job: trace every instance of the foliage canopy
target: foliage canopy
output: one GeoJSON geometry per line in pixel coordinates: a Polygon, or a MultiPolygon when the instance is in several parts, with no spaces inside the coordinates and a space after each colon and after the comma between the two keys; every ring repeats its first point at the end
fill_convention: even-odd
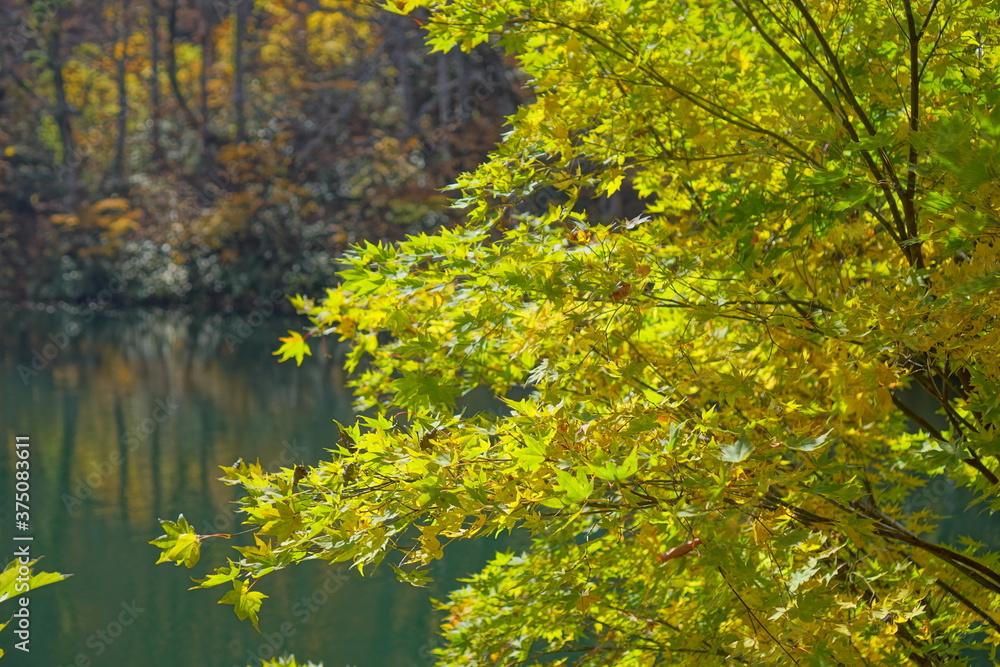
{"type": "MultiPolygon", "coordinates": [[[[342,283],[321,298],[296,297],[293,304],[310,319],[309,333],[347,340],[361,418],[344,430],[331,461],[270,474],[246,462],[225,468],[224,480],[246,490],[241,506],[255,541],[199,585],[233,584],[237,611],[256,619],[252,586],[261,576],[303,560],[351,561],[361,571],[386,561],[404,581],[424,581],[427,566],[455,540],[520,528],[534,537],[525,554],[501,554],[447,602],[440,665],[551,664],[606,665],[703,664],[941,664],[966,661],[976,648],[997,659],[1000,570],[995,529],[957,544],[939,544],[931,478],[966,486],[986,511],[1000,510],[998,497],[1000,201],[996,34],[1000,10],[985,1],[751,0],[651,2],[635,0],[416,0],[397,3],[400,13],[427,7],[429,41],[439,50],[497,40],[527,73],[538,97],[512,117],[512,130],[488,162],[459,180],[467,223],[392,245],[360,245],[347,254],[342,283]],[[596,225],[584,203],[625,187],[644,199],[642,216],[596,225]],[[458,406],[467,392],[484,385],[506,400],[503,414],[466,414],[458,406]],[[917,388],[936,402],[939,415],[923,414],[912,405],[917,388]]],[[[300,362],[308,341],[291,336],[279,352],[300,362]]],[[[169,557],[192,566],[189,549],[169,557]]]]}

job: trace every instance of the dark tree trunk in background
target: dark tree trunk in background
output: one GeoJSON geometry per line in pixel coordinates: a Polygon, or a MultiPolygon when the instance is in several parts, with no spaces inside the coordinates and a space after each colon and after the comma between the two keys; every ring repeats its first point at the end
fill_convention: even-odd
{"type": "Polygon", "coordinates": [[[213,45],[211,37],[211,26],[206,20],[203,24],[201,37],[202,57],[199,79],[201,96],[200,101],[200,117],[199,132],[202,142],[203,149],[207,152],[210,145],[208,133],[209,122],[208,85],[208,73],[211,66],[213,45]]]}
{"type": "Polygon", "coordinates": [[[179,0],[170,0],[168,16],[167,72],[172,91],[184,118],[188,125],[193,128],[198,128],[199,124],[190,108],[186,99],[180,88],[177,71],[176,49],[177,35],[177,14],[179,0]]]}
{"type": "Polygon", "coordinates": [[[450,103],[451,99],[450,90],[450,70],[451,52],[444,52],[439,54],[438,63],[437,97],[438,105],[438,125],[443,128],[449,123],[450,117],[450,103]]]}
{"type": "Polygon", "coordinates": [[[247,0],[237,0],[235,15],[235,33],[233,57],[234,61],[234,81],[233,104],[235,109],[236,123],[236,142],[242,142],[246,140],[246,112],[244,60],[244,45],[246,37],[249,8],[247,0]]]}
{"type": "Polygon", "coordinates": [[[71,209],[77,202],[77,180],[80,157],[72,132],[72,111],[68,103],[63,73],[62,50],[62,22],[64,18],[63,10],[59,9],[53,17],[53,24],[47,40],[47,65],[52,75],[56,99],[55,117],[63,150],[61,169],[61,183],[65,191],[67,205],[71,209]]]}
{"type": "Polygon", "coordinates": [[[150,49],[151,71],[150,89],[151,111],[151,145],[153,162],[158,167],[164,167],[164,162],[160,134],[160,122],[162,111],[159,70],[160,53],[159,40],[159,8],[157,0],[150,0],[149,6],[150,16],[150,49]]]}
{"type": "Polygon", "coordinates": [[[509,116],[515,113],[521,101],[519,96],[507,78],[508,69],[499,53],[493,48],[486,44],[479,44],[474,51],[482,58],[485,75],[486,93],[493,98],[501,114],[509,116]]]}
{"type": "Polygon", "coordinates": [[[400,98],[402,102],[403,116],[412,127],[416,122],[415,114],[416,108],[412,72],[409,49],[409,21],[407,17],[393,15],[387,22],[386,37],[388,50],[391,55],[392,62],[398,73],[398,85],[400,98]]]}
{"type": "Polygon", "coordinates": [[[458,86],[455,110],[458,122],[464,125],[467,121],[471,113],[474,103],[470,94],[469,68],[468,56],[460,50],[456,50],[455,55],[457,62],[457,74],[458,86]]]}
{"type": "Polygon", "coordinates": [[[130,33],[129,8],[129,0],[121,0],[120,7],[121,11],[119,41],[121,45],[121,54],[116,53],[118,100],[117,125],[117,137],[114,160],[111,175],[111,188],[121,193],[126,189],[125,176],[125,157],[127,133],[128,108],[127,81],[126,77],[128,55],[127,50],[130,33]]]}

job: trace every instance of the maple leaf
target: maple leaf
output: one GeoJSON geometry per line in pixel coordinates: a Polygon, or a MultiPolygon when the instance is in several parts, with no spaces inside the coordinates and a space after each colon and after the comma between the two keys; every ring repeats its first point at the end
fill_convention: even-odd
{"type": "Polygon", "coordinates": [[[162,550],[157,564],[164,562],[174,562],[178,565],[184,564],[188,568],[192,567],[200,560],[200,538],[191,525],[181,514],[177,521],[161,520],[161,524],[165,530],[165,534],[148,543],[158,547],[162,550]]]}
{"type": "Polygon", "coordinates": [[[254,628],[259,631],[258,622],[258,612],[264,599],[269,597],[262,593],[249,590],[249,584],[242,580],[233,580],[233,591],[227,592],[219,602],[219,604],[232,604],[237,617],[241,620],[249,618],[254,628]]]}
{"type": "Polygon", "coordinates": [[[282,355],[278,362],[284,362],[290,358],[294,357],[298,366],[302,363],[304,356],[312,354],[310,348],[300,333],[289,330],[289,337],[278,339],[284,343],[279,349],[272,353],[275,356],[282,355]]]}

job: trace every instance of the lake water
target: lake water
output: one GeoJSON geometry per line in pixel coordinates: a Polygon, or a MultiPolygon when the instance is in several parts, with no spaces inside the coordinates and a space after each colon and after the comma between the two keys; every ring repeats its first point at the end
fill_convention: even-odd
{"type": "MultiPolygon", "coordinates": [[[[0,664],[16,666],[243,667],[275,653],[294,652],[300,660],[324,661],[325,667],[427,666],[438,620],[429,598],[443,598],[458,577],[473,573],[496,551],[497,543],[483,540],[452,551],[436,567],[437,583],[428,589],[414,588],[381,571],[364,579],[345,566],[308,563],[267,577],[257,588],[268,595],[260,617],[261,635],[235,617],[231,606],[216,604],[224,588],[189,591],[192,576],[200,577],[231,552],[231,543],[220,539],[206,543],[201,564],[190,571],[170,564],[154,566],[158,551],[146,542],[162,534],[157,518],[175,519],[182,511],[200,533],[237,531],[230,505],[239,491],[220,482],[218,466],[257,458],[270,470],[319,460],[338,437],[332,420],[351,421],[350,396],[338,365],[318,352],[301,366],[275,363],[276,338],[302,322],[275,317],[205,319],[171,312],[133,312],[114,316],[20,311],[0,311],[0,481],[6,497],[0,500],[0,554],[12,554],[14,439],[27,434],[31,444],[31,524],[33,555],[44,555],[39,568],[74,574],[70,579],[31,594],[31,654],[13,651],[11,627],[0,634],[0,645],[10,652],[0,664]]],[[[0,612],[13,613],[9,603],[0,612]]]]}
{"type": "MultiPolygon", "coordinates": [[[[381,571],[365,579],[345,567],[312,562],[267,577],[258,588],[269,595],[260,617],[261,635],[236,618],[230,606],[216,604],[224,589],[188,591],[191,576],[200,577],[231,552],[229,541],[217,540],[206,543],[202,564],[192,570],[155,564],[157,550],[146,543],[162,532],[157,520],[184,514],[201,533],[237,531],[230,504],[239,491],[220,483],[218,466],[257,458],[269,469],[318,461],[338,438],[333,420],[351,421],[350,394],[339,366],[318,351],[301,366],[276,363],[277,338],[301,320],[273,317],[204,319],[178,313],[148,311],[99,316],[0,310],[0,491],[0,554],[12,554],[14,436],[30,436],[32,493],[30,535],[42,569],[74,574],[72,578],[32,594],[31,654],[13,651],[11,627],[0,636],[0,646],[12,652],[1,664],[14,666],[244,667],[276,653],[294,652],[300,660],[324,661],[325,667],[421,667],[429,664],[438,620],[429,598],[443,598],[458,578],[478,570],[499,544],[487,540],[452,548],[435,567],[437,583],[428,589],[412,588],[381,571]]],[[[914,496],[912,505],[952,516],[931,539],[956,545],[962,536],[972,536],[995,549],[1000,547],[999,524],[964,508],[969,497],[940,478],[914,496]]]]}

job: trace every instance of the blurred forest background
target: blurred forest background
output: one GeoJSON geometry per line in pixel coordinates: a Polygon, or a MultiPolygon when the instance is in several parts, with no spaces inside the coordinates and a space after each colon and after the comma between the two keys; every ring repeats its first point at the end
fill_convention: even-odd
{"type": "Polygon", "coordinates": [[[350,243],[366,239],[391,239],[451,222],[462,213],[448,208],[445,189],[458,174],[479,164],[502,136],[503,120],[530,94],[512,64],[497,47],[482,43],[470,52],[431,53],[423,41],[420,17],[398,16],[368,5],[327,0],[4,0],[0,10],[0,301],[82,303],[109,285],[115,305],[197,305],[214,309],[244,308],[274,292],[314,292],[333,283],[334,257],[350,243]]]}

